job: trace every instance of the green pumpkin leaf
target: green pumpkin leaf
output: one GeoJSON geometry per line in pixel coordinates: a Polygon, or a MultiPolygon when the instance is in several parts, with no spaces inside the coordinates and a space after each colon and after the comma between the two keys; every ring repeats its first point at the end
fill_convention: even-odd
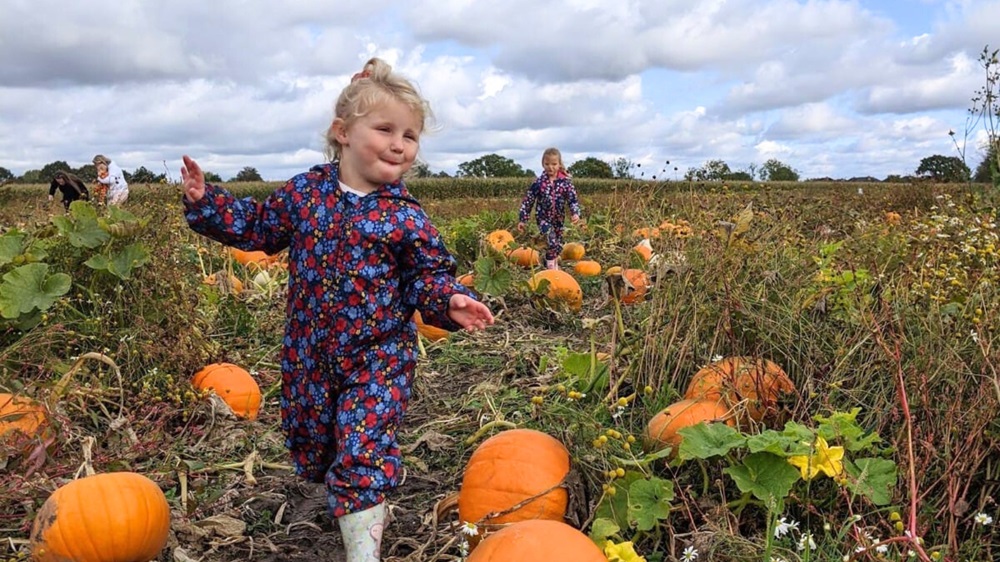
{"type": "Polygon", "coordinates": [[[474,265],[475,273],[475,288],[477,292],[497,296],[505,294],[509,289],[512,283],[512,276],[510,271],[502,266],[498,261],[488,256],[484,256],[476,260],[474,265]]]}
{"type": "Polygon", "coordinates": [[[126,247],[120,252],[110,257],[100,254],[91,257],[84,264],[96,270],[103,270],[108,272],[123,280],[129,279],[134,268],[140,267],[149,261],[150,255],[143,245],[139,243],[135,243],[126,247]]]}
{"type": "Polygon", "coordinates": [[[881,441],[879,435],[873,432],[867,434],[857,423],[857,417],[861,408],[855,408],[848,412],[835,412],[828,417],[818,416],[814,418],[819,424],[817,433],[829,442],[842,441],[847,450],[854,452],[870,448],[881,441]]]}
{"type": "Polygon", "coordinates": [[[17,268],[3,275],[3,282],[0,286],[0,315],[8,319],[17,319],[34,311],[44,311],[51,307],[59,298],[71,289],[72,279],[68,274],[60,273],[48,275],[49,265],[44,263],[32,263],[17,268]]]}
{"type": "Polygon", "coordinates": [[[892,500],[892,494],[897,482],[897,466],[892,460],[875,458],[861,458],[844,463],[846,470],[852,478],[848,479],[847,487],[854,492],[867,497],[876,505],[881,506],[888,505],[892,500]]]}
{"type": "Polygon", "coordinates": [[[73,204],[68,215],[54,217],[52,221],[62,234],[66,236],[72,246],[91,249],[99,246],[110,239],[110,234],[99,226],[96,210],[90,204],[73,204]]]}
{"type": "Polygon", "coordinates": [[[612,520],[603,518],[596,518],[592,524],[589,536],[592,540],[599,544],[603,543],[609,537],[618,533],[622,528],[612,520]]]}
{"type": "Polygon", "coordinates": [[[658,521],[667,519],[670,514],[671,507],[670,503],[674,497],[673,481],[652,477],[647,480],[643,479],[632,482],[629,488],[628,513],[630,521],[634,521],[638,531],[649,531],[656,525],[658,521]]]}
{"type": "Polygon", "coordinates": [[[0,236],[0,267],[13,262],[15,258],[23,253],[24,249],[24,242],[27,237],[26,233],[14,229],[0,236]]]}
{"type": "Polygon", "coordinates": [[[788,463],[783,457],[765,452],[751,454],[744,458],[742,464],[728,467],[722,470],[732,478],[742,492],[749,493],[766,504],[782,503],[800,477],[799,470],[788,463]]]}
{"type": "Polygon", "coordinates": [[[812,439],[811,434],[801,435],[796,431],[790,432],[780,432],[772,430],[766,430],[761,433],[747,438],[747,445],[750,453],[766,452],[785,457],[803,454],[809,454],[811,441],[803,442],[803,438],[812,439]]]}
{"type": "Polygon", "coordinates": [[[680,460],[697,459],[705,459],[715,456],[724,456],[732,449],[745,445],[747,439],[739,431],[723,423],[706,423],[702,422],[693,426],[682,428],[678,432],[683,438],[678,450],[678,456],[680,460]]]}
{"type": "Polygon", "coordinates": [[[616,489],[614,494],[605,494],[595,512],[595,518],[602,518],[612,521],[622,529],[627,529],[631,527],[629,515],[629,490],[633,482],[646,479],[642,473],[634,471],[627,471],[624,477],[615,480],[610,484],[616,489]]]}

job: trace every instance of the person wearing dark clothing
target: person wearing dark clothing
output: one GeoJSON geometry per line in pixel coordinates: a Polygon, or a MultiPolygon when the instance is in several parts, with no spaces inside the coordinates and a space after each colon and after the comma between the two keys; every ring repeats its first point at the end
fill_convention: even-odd
{"type": "Polygon", "coordinates": [[[50,185],[48,200],[52,201],[57,189],[61,192],[63,206],[68,210],[72,202],[78,200],[89,200],[90,196],[89,192],[84,182],[78,177],[71,173],[63,171],[57,171],[50,185]]]}

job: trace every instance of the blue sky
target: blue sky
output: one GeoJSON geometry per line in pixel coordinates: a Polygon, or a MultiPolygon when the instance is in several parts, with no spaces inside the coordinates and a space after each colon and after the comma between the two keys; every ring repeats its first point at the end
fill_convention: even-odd
{"type": "MultiPolygon", "coordinates": [[[[365,3],[161,0],[138,2],[34,0],[0,2],[0,165],[18,174],[60,159],[79,167],[100,152],[130,171],[141,166],[177,177],[181,154],[190,154],[224,179],[251,165],[267,179],[282,180],[323,160],[323,139],[337,94],[368,57],[380,56],[418,84],[438,117],[434,128],[422,137],[421,158],[435,171],[455,172],[459,164],[495,152],[537,171],[545,147],[560,147],[568,164],[589,156],[609,161],[624,156],[656,174],[669,159],[668,177],[719,158],[737,170],[775,158],[797,169],[804,178],[912,174],[922,158],[935,154],[959,155],[948,131],[954,129],[963,143],[971,96],[986,83],[977,56],[991,40],[999,47],[1000,0],[797,1],[793,0],[552,0],[548,1],[412,0],[406,3],[372,0],[365,3]]],[[[979,163],[983,128],[969,132],[966,154],[970,168],[979,163]]]]}

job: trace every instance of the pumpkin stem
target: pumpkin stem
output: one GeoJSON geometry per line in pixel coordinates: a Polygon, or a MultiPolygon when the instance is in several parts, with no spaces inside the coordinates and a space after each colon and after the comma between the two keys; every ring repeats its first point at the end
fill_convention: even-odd
{"type": "Polygon", "coordinates": [[[516,429],[517,425],[512,422],[501,420],[493,420],[479,428],[474,434],[465,440],[465,445],[472,445],[484,435],[494,428],[502,427],[512,429],[516,429]]]}

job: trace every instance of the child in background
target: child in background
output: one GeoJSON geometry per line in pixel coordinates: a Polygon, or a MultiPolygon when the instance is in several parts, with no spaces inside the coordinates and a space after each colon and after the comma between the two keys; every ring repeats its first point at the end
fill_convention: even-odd
{"type": "Polygon", "coordinates": [[[543,172],[529,188],[520,205],[518,231],[523,232],[533,206],[535,206],[536,221],[540,231],[547,237],[547,248],[545,253],[546,269],[558,269],[558,261],[563,245],[565,206],[569,205],[572,223],[576,224],[580,219],[580,207],[577,193],[563,164],[561,153],[557,148],[548,148],[543,152],[542,161],[543,172]]]}
{"type": "Polygon", "coordinates": [[[102,178],[98,169],[98,183],[107,186],[107,199],[106,201],[108,205],[121,205],[128,199],[129,193],[128,185],[125,179],[124,174],[121,168],[107,157],[99,154],[93,158],[93,164],[98,167],[102,165],[106,168],[107,174],[102,178]]]}
{"type": "Polygon", "coordinates": [[[108,186],[100,181],[107,178],[108,174],[108,168],[106,164],[102,163],[96,165],[97,175],[97,179],[94,183],[94,202],[100,206],[106,205],[108,186]]]}
{"type": "Polygon", "coordinates": [[[408,403],[417,356],[414,311],[419,309],[426,323],[450,330],[482,330],[494,322],[493,315],[454,277],[456,265],[431,222],[400,180],[415,160],[429,108],[411,83],[394,73],[386,62],[372,58],[339,96],[327,135],[329,162],[294,177],[265,200],[237,199],[221,187],[205,184],[203,171],[186,155],[182,171],[185,217],[193,230],[235,248],[273,253],[289,248],[288,316],[281,354],[282,385],[281,406],[283,431],[298,475],[327,486],[329,508],[342,533],[349,562],[379,561],[386,495],[398,485],[403,464],[397,436],[408,403]]]}

